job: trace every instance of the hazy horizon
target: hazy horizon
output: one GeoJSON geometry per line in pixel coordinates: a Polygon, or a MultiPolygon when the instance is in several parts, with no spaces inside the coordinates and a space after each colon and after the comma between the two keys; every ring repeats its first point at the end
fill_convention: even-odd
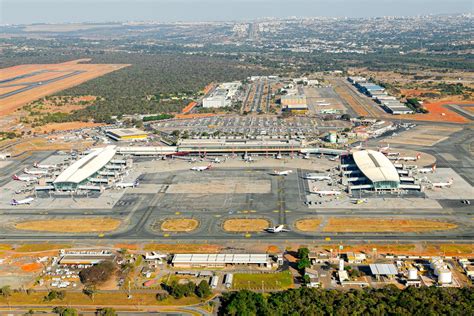
{"type": "Polygon", "coordinates": [[[383,16],[414,16],[418,15],[472,13],[473,9],[473,2],[469,0],[363,0],[356,1],[333,0],[210,0],[94,0],[0,0],[0,24],[66,23],[93,22],[128,21],[151,21],[170,22],[183,21],[187,22],[252,20],[265,17],[283,18],[292,16],[307,17],[352,17],[357,18],[383,16]]]}

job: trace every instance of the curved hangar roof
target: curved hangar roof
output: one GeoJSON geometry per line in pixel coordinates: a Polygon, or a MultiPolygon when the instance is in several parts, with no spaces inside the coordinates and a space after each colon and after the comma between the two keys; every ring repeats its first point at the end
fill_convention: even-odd
{"type": "Polygon", "coordinates": [[[362,151],[358,151],[353,153],[353,157],[355,162],[360,170],[367,178],[373,182],[389,181],[400,182],[400,179],[397,171],[395,167],[389,159],[382,153],[376,151],[370,150],[364,150],[362,151]]]}
{"type": "Polygon", "coordinates": [[[79,184],[80,183],[97,172],[101,169],[113,158],[116,153],[116,146],[111,145],[103,148],[94,149],[87,155],[75,162],[66,169],[55,179],[53,183],[62,183],[66,182],[79,184]]]}

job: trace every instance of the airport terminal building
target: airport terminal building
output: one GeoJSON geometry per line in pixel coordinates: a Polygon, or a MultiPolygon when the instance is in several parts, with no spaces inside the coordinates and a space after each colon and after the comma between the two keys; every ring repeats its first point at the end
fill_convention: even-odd
{"type": "Polygon", "coordinates": [[[415,183],[414,178],[407,176],[405,171],[395,166],[383,153],[372,150],[357,151],[345,156],[341,157],[341,173],[350,193],[354,190],[372,190],[378,192],[383,191],[416,190],[421,190],[421,186],[415,183]]]}
{"type": "MultiPolygon", "coordinates": [[[[96,182],[102,179],[95,178],[102,169],[112,169],[120,168],[108,164],[110,163],[116,154],[116,146],[111,145],[106,147],[93,149],[86,155],[76,161],[63,171],[59,175],[53,182],[54,189],[58,191],[74,191],[78,189],[92,189],[92,186],[85,186],[89,182],[96,182]]],[[[110,181],[105,176],[103,181],[108,182],[110,181]]],[[[114,173],[114,170],[109,171],[114,173]]]]}

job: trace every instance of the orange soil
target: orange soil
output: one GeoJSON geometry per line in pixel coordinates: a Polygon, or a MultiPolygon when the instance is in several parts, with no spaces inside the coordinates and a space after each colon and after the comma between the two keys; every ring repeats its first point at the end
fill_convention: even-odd
{"type": "Polygon", "coordinates": [[[193,101],[191,102],[184,108],[183,107],[182,114],[185,114],[191,111],[197,104],[197,103],[193,101]]]}
{"type": "Polygon", "coordinates": [[[39,270],[42,269],[43,266],[39,263],[36,262],[27,264],[21,266],[21,269],[26,272],[34,272],[39,270]]]}
{"type": "MultiPolygon", "coordinates": [[[[42,97],[80,84],[84,82],[106,74],[128,66],[130,66],[126,64],[79,64],[77,60],[66,63],[58,64],[36,64],[20,65],[0,70],[0,80],[4,80],[10,78],[20,75],[42,70],[57,70],[66,72],[79,71],[85,71],[85,72],[59,81],[38,86],[33,89],[11,96],[2,100],[2,105],[0,108],[0,115],[10,114],[23,105],[42,97]]],[[[31,81],[31,76],[28,80],[31,81]]]]}
{"type": "Polygon", "coordinates": [[[130,244],[118,243],[117,245],[116,243],[114,247],[118,249],[136,250],[138,250],[138,245],[134,244],[130,244]]]}
{"type": "Polygon", "coordinates": [[[43,126],[34,129],[35,132],[42,133],[49,133],[53,131],[53,130],[58,131],[64,131],[73,130],[81,128],[88,128],[92,127],[103,126],[104,124],[88,122],[66,122],[62,123],[53,123],[43,126]]]}
{"type": "Polygon", "coordinates": [[[279,248],[278,247],[274,245],[270,245],[270,247],[269,245],[266,252],[270,254],[277,254],[281,252],[279,248]]]}
{"type": "Polygon", "coordinates": [[[446,105],[453,104],[472,104],[472,101],[454,101],[444,100],[439,102],[431,103],[425,103],[423,106],[430,112],[426,114],[402,115],[397,116],[397,118],[403,118],[422,121],[444,122],[459,123],[468,123],[472,121],[469,119],[456,113],[445,107],[446,105]]]}

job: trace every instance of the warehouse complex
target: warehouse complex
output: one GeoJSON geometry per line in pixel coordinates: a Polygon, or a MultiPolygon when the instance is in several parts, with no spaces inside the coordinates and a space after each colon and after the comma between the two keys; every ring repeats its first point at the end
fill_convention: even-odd
{"type": "Polygon", "coordinates": [[[405,175],[407,173],[403,170],[403,166],[395,166],[383,153],[372,150],[361,150],[342,157],[341,166],[341,172],[348,186],[349,193],[353,190],[395,191],[402,189],[407,190],[421,190],[421,186],[414,183],[414,179],[405,175]]]}

